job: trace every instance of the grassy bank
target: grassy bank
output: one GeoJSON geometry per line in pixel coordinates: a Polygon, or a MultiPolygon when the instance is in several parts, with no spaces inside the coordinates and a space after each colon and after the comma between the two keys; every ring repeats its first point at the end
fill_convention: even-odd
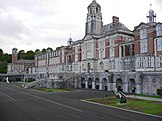
{"type": "Polygon", "coordinates": [[[110,97],[112,98],[102,98],[88,99],[88,101],[96,102],[99,103],[112,106],[126,109],[137,111],[149,114],[157,115],[162,116],[162,103],[160,102],[151,101],[145,100],[135,99],[131,98],[127,98],[127,103],[122,105],[118,103],[120,102],[114,97],[110,97]]]}
{"type": "Polygon", "coordinates": [[[134,94],[137,96],[149,97],[153,98],[157,98],[162,99],[162,96],[158,95],[151,95],[139,94],[134,94]]]}

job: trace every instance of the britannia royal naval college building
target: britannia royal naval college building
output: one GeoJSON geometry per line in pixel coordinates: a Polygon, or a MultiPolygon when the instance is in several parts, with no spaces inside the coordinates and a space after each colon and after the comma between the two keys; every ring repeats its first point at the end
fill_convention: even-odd
{"type": "Polygon", "coordinates": [[[102,19],[101,6],[95,0],[87,7],[88,11],[86,20],[85,31],[85,35],[82,39],[74,41],[70,37],[67,46],[58,47],[53,51],[48,51],[44,54],[35,55],[35,67],[37,75],[38,80],[44,79],[48,80],[44,83],[50,87],[54,87],[54,82],[58,80],[65,82],[67,87],[85,88],[89,89],[102,90],[113,91],[120,86],[124,92],[129,93],[134,86],[136,89],[136,93],[153,94],[157,94],[157,90],[162,86],[162,23],[156,21],[156,15],[152,9],[150,9],[147,18],[147,23],[140,23],[135,27],[133,31],[129,30],[124,24],[120,22],[119,17],[113,16],[112,19],[112,23],[104,25],[102,19]]]}

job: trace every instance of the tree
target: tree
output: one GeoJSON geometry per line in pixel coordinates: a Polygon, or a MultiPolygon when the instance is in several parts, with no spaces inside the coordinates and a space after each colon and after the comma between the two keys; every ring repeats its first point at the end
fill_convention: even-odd
{"type": "Polygon", "coordinates": [[[0,62],[0,73],[7,73],[7,64],[9,63],[5,62],[0,62]]]}
{"type": "Polygon", "coordinates": [[[36,49],[35,52],[35,54],[39,54],[41,52],[40,49],[36,49]]]}
{"type": "Polygon", "coordinates": [[[50,47],[49,47],[46,49],[52,51],[54,50],[50,47]]]}
{"type": "Polygon", "coordinates": [[[0,49],[0,55],[3,55],[3,51],[4,50],[0,49]]]}
{"type": "Polygon", "coordinates": [[[29,51],[28,51],[25,53],[25,57],[22,59],[33,60],[34,60],[35,53],[31,50],[29,51]]]}
{"type": "Polygon", "coordinates": [[[46,53],[46,49],[44,47],[41,52],[44,53],[46,53]]]}
{"type": "Polygon", "coordinates": [[[20,50],[18,53],[18,59],[23,59],[25,55],[25,51],[24,50],[20,50]]]}

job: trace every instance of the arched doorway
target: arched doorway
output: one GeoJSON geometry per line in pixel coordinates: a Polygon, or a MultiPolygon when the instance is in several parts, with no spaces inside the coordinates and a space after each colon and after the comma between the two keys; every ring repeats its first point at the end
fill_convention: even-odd
{"type": "Polygon", "coordinates": [[[122,78],[118,78],[116,82],[116,87],[118,91],[123,91],[123,83],[121,79],[122,78]]]}
{"type": "Polygon", "coordinates": [[[103,90],[107,90],[108,88],[108,83],[106,78],[105,77],[102,81],[103,85],[103,90]]]}
{"type": "Polygon", "coordinates": [[[92,89],[92,79],[90,77],[88,80],[88,88],[91,89],[92,89]]]}
{"type": "Polygon", "coordinates": [[[85,88],[85,78],[82,78],[81,81],[81,88],[85,88]]]}
{"type": "Polygon", "coordinates": [[[132,93],[136,93],[135,92],[131,92],[135,89],[136,89],[136,87],[135,80],[133,79],[129,79],[128,84],[128,92],[132,93]]]}
{"type": "Polygon", "coordinates": [[[96,78],[95,81],[95,87],[98,91],[99,89],[99,78],[96,78]]]}

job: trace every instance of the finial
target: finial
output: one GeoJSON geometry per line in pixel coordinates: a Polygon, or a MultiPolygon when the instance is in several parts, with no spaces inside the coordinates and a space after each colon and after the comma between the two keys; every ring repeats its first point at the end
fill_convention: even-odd
{"type": "Polygon", "coordinates": [[[150,4],[150,9],[152,9],[152,4],[150,4]]]}

